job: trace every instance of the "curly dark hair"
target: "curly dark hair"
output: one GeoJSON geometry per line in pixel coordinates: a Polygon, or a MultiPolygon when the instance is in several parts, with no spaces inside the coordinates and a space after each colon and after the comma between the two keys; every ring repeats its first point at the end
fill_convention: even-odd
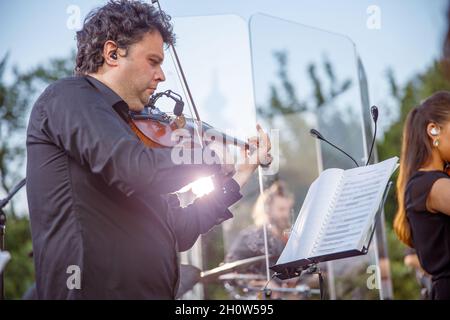
{"type": "Polygon", "coordinates": [[[157,30],[161,35],[165,44],[169,45],[174,44],[175,38],[169,16],[149,4],[138,1],[128,0],[110,0],[107,4],[90,12],[84,21],[83,28],[77,32],[77,51],[76,61],[75,74],[80,75],[96,72],[100,66],[104,64],[103,52],[104,44],[110,40],[116,42],[118,47],[127,50],[129,46],[140,41],[145,33],[157,30]]]}

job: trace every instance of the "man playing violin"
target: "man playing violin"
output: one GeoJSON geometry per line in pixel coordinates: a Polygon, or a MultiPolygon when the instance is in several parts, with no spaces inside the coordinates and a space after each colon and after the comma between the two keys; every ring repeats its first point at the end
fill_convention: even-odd
{"type": "Polygon", "coordinates": [[[42,299],[173,299],[176,295],[179,279],[177,252],[188,250],[199,236],[232,216],[228,208],[241,198],[240,190],[259,164],[271,162],[269,138],[258,125],[258,137],[248,140],[254,151],[247,154],[246,162],[236,166],[233,176],[223,174],[222,165],[204,165],[176,164],[172,161],[170,148],[148,148],[129,126],[129,111],[141,111],[157,87],[165,78],[161,65],[164,58],[163,46],[174,42],[174,36],[166,15],[150,5],[137,1],[112,1],[88,14],[82,29],[77,32],[76,76],[57,81],[46,88],[33,107],[27,129],[27,189],[36,273],[37,298],[42,299]],[[200,174],[213,176],[215,190],[182,208],[176,198],[170,194],[190,182],[200,174]]]}

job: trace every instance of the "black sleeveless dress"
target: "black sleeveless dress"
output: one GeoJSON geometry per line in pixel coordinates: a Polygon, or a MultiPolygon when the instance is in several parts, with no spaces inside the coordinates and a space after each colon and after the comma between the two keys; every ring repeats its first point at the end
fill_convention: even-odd
{"type": "Polygon", "coordinates": [[[433,213],[428,211],[426,207],[426,201],[429,193],[434,183],[439,179],[443,178],[450,179],[449,175],[442,171],[417,171],[411,177],[407,184],[405,192],[405,206],[407,217],[411,227],[413,243],[418,255],[421,264],[424,270],[432,276],[433,283],[431,295],[432,299],[450,299],[450,216],[442,213],[433,213]]]}

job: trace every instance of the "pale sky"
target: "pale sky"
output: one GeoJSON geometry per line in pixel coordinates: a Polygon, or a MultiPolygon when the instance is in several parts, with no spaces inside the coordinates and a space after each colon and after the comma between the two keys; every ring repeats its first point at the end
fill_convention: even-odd
{"type": "MultiPolygon", "coordinates": [[[[244,123],[253,121],[253,97],[249,50],[248,21],[253,14],[262,13],[344,35],[354,42],[365,66],[369,84],[370,103],[380,107],[380,122],[384,121],[392,113],[385,73],[388,67],[393,69],[400,83],[405,83],[410,77],[424,70],[441,54],[443,37],[446,30],[445,12],[447,5],[447,0],[381,0],[377,1],[357,0],[326,1],[286,0],[275,1],[261,0],[240,0],[218,1],[195,0],[189,1],[161,0],[161,5],[174,19],[181,57],[186,63],[187,72],[191,74],[192,84],[201,105],[209,106],[216,103],[219,108],[204,110],[207,121],[218,115],[221,121],[220,126],[227,127],[231,122],[236,129],[244,123]],[[368,10],[372,5],[377,7],[379,28],[372,29],[367,26],[373,15],[373,11],[368,10]],[[206,75],[194,68],[198,64],[212,63],[215,67],[206,75]],[[200,27],[192,21],[201,21],[210,25],[210,30],[201,25],[202,34],[194,32],[200,27]],[[202,79],[207,81],[213,88],[201,92],[202,79]],[[220,105],[231,105],[227,113],[221,113],[220,105]],[[182,17],[203,16],[200,20],[182,17]],[[224,70],[234,70],[224,77],[224,70]],[[214,33],[220,33],[220,37],[214,38],[214,33]]],[[[78,9],[81,22],[90,10],[106,2],[97,0],[46,0],[40,1],[22,0],[8,1],[0,0],[0,57],[10,52],[10,65],[15,65],[21,70],[26,70],[40,63],[45,63],[49,58],[66,57],[75,49],[75,37],[76,27],[73,22],[78,9]]],[[[314,46],[315,42],[303,43],[293,36],[292,45],[307,50],[314,46]]],[[[274,36],[268,32],[267,43],[275,42],[274,36]]],[[[264,68],[264,63],[258,63],[260,69],[264,68]]]]}
{"type": "MultiPolygon", "coordinates": [[[[368,75],[371,104],[387,105],[387,90],[385,72],[389,66],[393,69],[399,81],[403,83],[413,75],[424,70],[434,59],[440,55],[443,37],[446,28],[445,13],[447,0],[380,0],[376,1],[360,0],[342,0],[338,1],[324,0],[283,0],[279,1],[257,0],[240,0],[218,1],[195,0],[189,1],[161,0],[162,8],[174,17],[206,15],[231,14],[240,15],[246,22],[254,13],[263,13],[346,35],[354,41],[364,63],[368,75]],[[380,29],[369,29],[366,24],[373,13],[366,10],[373,5],[379,7],[380,29]]],[[[79,9],[81,20],[93,8],[106,2],[102,0],[46,0],[40,1],[16,0],[14,1],[0,1],[0,57],[10,51],[10,63],[18,66],[21,70],[25,70],[52,57],[66,57],[75,47],[75,30],[67,26],[74,7],[79,9]]]]}

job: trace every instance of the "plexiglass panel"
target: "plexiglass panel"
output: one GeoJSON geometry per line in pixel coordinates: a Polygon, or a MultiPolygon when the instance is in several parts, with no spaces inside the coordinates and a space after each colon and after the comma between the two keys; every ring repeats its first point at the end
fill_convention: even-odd
{"type": "MultiPolygon", "coordinates": [[[[176,50],[201,119],[230,136],[244,140],[255,133],[255,112],[253,95],[250,48],[247,23],[240,17],[232,15],[221,15],[178,18],[174,19],[174,30],[177,36],[176,50]]],[[[224,262],[229,247],[233,241],[234,233],[222,233],[222,227],[228,231],[230,225],[226,223],[212,229],[209,233],[203,236],[189,252],[181,254],[181,263],[192,265],[204,272],[211,271],[224,262]]],[[[234,272],[235,268],[228,270],[220,271],[200,281],[182,297],[186,299],[206,299],[229,298],[229,294],[225,287],[227,281],[218,278],[228,273],[234,272]]],[[[187,92],[176,64],[173,52],[166,50],[163,67],[167,80],[158,87],[158,91],[172,90],[181,95],[184,102],[187,115],[194,116],[187,92]]],[[[250,211],[246,209],[249,202],[254,200],[259,189],[253,180],[242,192],[245,197],[231,210],[235,218],[230,221],[234,226],[242,226],[237,232],[244,227],[241,222],[251,216],[250,211]]],[[[174,103],[162,97],[158,102],[158,107],[164,111],[170,112],[174,103]]],[[[187,204],[193,200],[194,196],[191,192],[184,192],[178,194],[183,203],[187,204]]],[[[195,272],[189,267],[183,277],[188,281],[195,282],[195,272]]],[[[234,155],[232,149],[227,151],[234,155]]]]}
{"type": "MultiPolygon", "coordinates": [[[[272,266],[283,248],[290,229],[301,207],[309,187],[322,170],[333,167],[346,169],[354,166],[354,162],[338,151],[310,136],[309,131],[313,128],[351,155],[360,165],[365,163],[371,133],[367,90],[362,65],[357,59],[354,44],[346,37],[295,23],[264,15],[253,15],[249,24],[239,17],[230,15],[176,18],[174,24],[177,37],[177,51],[201,119],[223,132],[243,140],[254,134],[257,121],[272,137],[274,161],[270,168],[262,170],[242,190],[243,198],[231,208],[234,217],[209,232],[189,252],[182,255],[182,262],[192,265],[205,272],[212,271],[212,275],[201,281],[183,297],[214,299],[218,298],[249,299],[261,299],[260,292],[269,277],[266,261],[272,266]]],[[[379,274],[374,275],[378,262],[376,242],[372,242],[368,255],[321,264],[326,280],[326,297],[333,299],[378,299],[381,294],[372,278],[379,278],[379,274]]],[[[270,285],[273,289],[272,299],[319,299],[317,276],[305,276],[290,282],[271,281],[270,285]]],[[[185,112],[193,117],[186,89],[182,82],[171,52],[167,50],[164,65],[167,81],[160,85],[159,91],[170,89],[180,94],[186,103],[185,112]]],[[[166,111],[171,111],[171,103],[161,98],[160,107],[166,111]]],[[[193,199],[185,194],[186,203],[193,199]]]]}
{"type": "MultiPolygon", "coordinates": [[[[359,165],[365,164],[366,160],[367,141],[363,118],[368,116],[362,114],[361,90],[367,90],[361,86],[354,44],[346,37],[303,25],[264,15],[252,16],[250,23],[250,33],[257,121],[262,123],[266,126],[279,129],[280,165],[278,171],[264,177],[267,186],[273,180],[283,180],[295,194],[295,214],[299,211],[309,186],[322,170],[333,167],[345,169],[354,167],[355,163],[345,155],[330,146],[311,137],[308,130],[315,128],[326,138],[352,156],[359,165]]],[[[339,260],[321,265],[327,284],[327,298],[336,299],[379,299],[380,295],[375,282],[370,281],[377,264],[376,248],[372,245],[369,254],[362,256],[339,260]]],[[[318,298],[313,295],[308,298],[318,298]]],[[[314,282],[310,282],[312,288],[314,282]]]]}

